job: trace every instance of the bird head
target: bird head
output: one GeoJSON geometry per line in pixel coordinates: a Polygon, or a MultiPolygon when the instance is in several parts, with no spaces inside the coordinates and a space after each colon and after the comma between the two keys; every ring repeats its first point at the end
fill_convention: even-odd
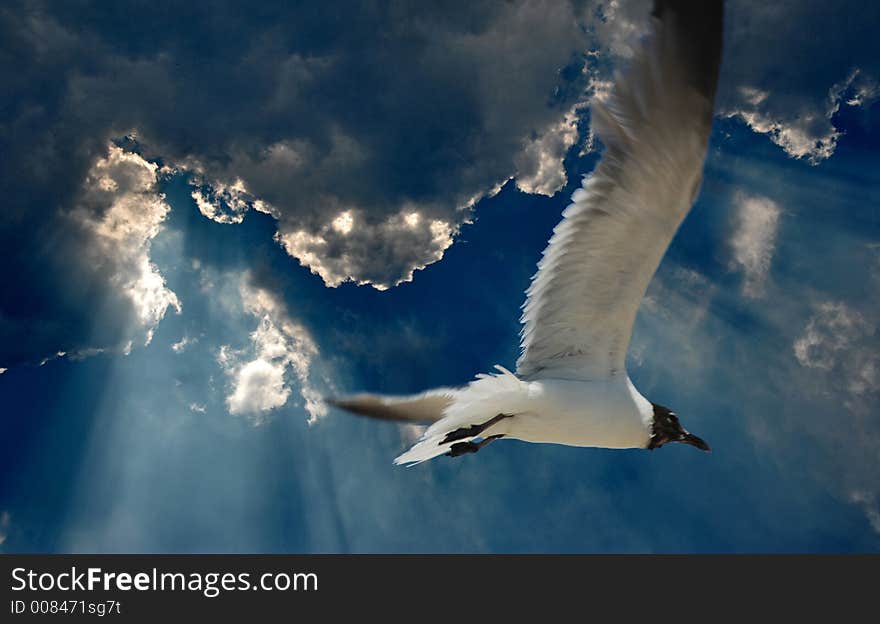
{"type": "Polygon", "coordinates": [[[708,444],[699,437],[688,432],[681,425],[675,413],[663,406],[652,403],[653,409],[653,420],[651,428],[651,437],[647,448],[652,450],[670,442],[679,442],[688,444],[707,452],[711,450],[708,444]]]}

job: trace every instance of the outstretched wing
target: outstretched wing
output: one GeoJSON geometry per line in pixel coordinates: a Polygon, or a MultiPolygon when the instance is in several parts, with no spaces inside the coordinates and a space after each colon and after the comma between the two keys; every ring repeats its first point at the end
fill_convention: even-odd
{"type": "Polygon", "coordinates": [[[711,122],[720,58],[723,8],[721,0],[657,1],[652,16],[652,30],[625,73],[616,77],[613,92],[607,102],[592,104],[592,127],[607,148],[598,166],[573,195],[540,261],[523,306],[522,353],[517,363],[517,373],[525,378],[548,377],[579,379],[601,379],[625,372],[625,358],[636,313],[649,282],[676,231],[690,209],[699,188],[711,122]]]}

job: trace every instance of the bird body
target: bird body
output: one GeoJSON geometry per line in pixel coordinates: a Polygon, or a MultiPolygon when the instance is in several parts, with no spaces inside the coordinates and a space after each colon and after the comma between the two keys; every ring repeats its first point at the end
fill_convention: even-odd
{"type": "Polygon", "coordinates": [[[499,374],[481,375],[458,393],[440,420],[428,429],[419,443],[394,461],[400,464],[413,464],[447,453],[458,440],[442,442],[450,432],[475,424],[484,423],[499,415],[505,415],[473,438],[485,439],[496,436],[536,443],[553,443],[584,447],[625,448],[643,448],[649,443],[653,410],[650,402],[639,393],[625,374],[613,378],[591,381],[552,378],[525,381],[499,366],[499,374]]]}
{"type": "Polygon", "coordinates": [[[572,197],[552,235],[527,292],[522,314],[521,352],[515,375],[500,366],[497,374],[482,374],[462,389],[442,388],[409,397],[361,395],[330,402],[358,414],[390,420],[431,423],[419,442],[395,461],[412,465],[443,454],[455,456],[475,452],[493,440],[506,437],[532,442],[613,448],[657,448],[668,442],[683,442],[708,451],[707,443],[683,429],[673,411],[649,401],[637,391],[626,372],[625,359],[636,314],[648,285],[677,230],[698,195],[711,123],[720,61],[723,8],[721,0],[656,0],[649,34],[624,73],[617,75],[609,99],[591,103],[591,125],[606,149],[598,165],[572,197]]]}
{"type": "Polygon", "coordinates": [[[527,442],[564,444],[581,447],[626,448],[644,448],[648,443],[651,432],[651,420],[653,412],[650,402],[637,391],[627,376],[623,375],[612,379],[596,381],[580,381],[560,379],[550,379],[527,382],[530,401],[523,418],[510,419],[506,436],[527,442]]]}

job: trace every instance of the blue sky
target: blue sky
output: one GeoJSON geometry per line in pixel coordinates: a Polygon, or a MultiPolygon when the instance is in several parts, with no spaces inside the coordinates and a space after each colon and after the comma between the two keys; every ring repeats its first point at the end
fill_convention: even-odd
{"type": "Polygon", "coordinates": [[[503,441],[472,455],[403,469],[391,464],[417,432],[325,409],[319,396],[361,390],[404,394],[442,385],[460,385],[497,363],[512,368],[518,355],[519,305],[541,252],[570,195],[602,154],[590,136],[588,106],[630,54],[650,7],[636,2],[403,7],[357,3],[344,12],[305,4],[245,13],[233,4],[177,9],[131,2],[118,14],[104,5],[15,2],[1,10],[0,189],[7,198],[0,238],[7,255],[0,304],[0,552],[872,552],[880,549],[880,339],[877,332],[880,255],[877,7],[852,1],[830,9],[793,3],[729,2],[716,116],[700,198],[670,247],[638,315],[628,361],[629,373],[643,395],[675,409],[689,428],[713,445],[710,456],[678,444],[652,452],[570,448],[503,441]]]}

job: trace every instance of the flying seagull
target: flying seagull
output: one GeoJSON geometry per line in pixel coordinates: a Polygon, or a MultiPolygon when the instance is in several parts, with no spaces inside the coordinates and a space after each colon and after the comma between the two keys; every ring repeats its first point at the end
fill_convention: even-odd
{"type": "Polygon", "coordinates": [[[364,394],[328,401],[353,413],[382,419],[430,425],[419,441],[394,463],[412,465],[443,455],[456,456],[476,452],[489,443],[502,438],[585,447],[655,449],[669,442],[681,442],[709,452],[709,444],[684,429],[673,411],[648,400],[635,388],[626,371],[625,359],[636,314],[648,285],[674,235],[698,195],[710,129],[720,61],[723,9],[722,0],[656,0],[651,17],[651,30],[625,72],[616,76],[613,91],[608,100],[591,104],[591,126],[606,148],[600,163],[575,192],[552,236],[527,291],[522,315],[521,350],[515,374],[497,365],[498,373],[482,374],[463,388],[439,388],[406,398],[364,394]]]}

